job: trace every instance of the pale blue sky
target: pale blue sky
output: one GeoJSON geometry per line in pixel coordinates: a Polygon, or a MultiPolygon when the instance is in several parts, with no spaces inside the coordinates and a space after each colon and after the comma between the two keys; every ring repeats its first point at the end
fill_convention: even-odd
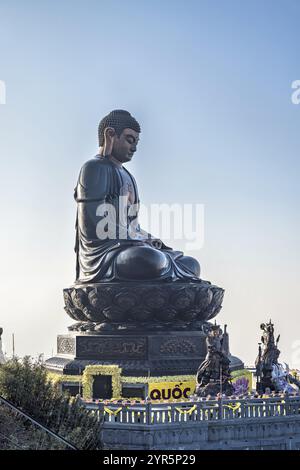
{"type": "MultiPolygon", "coordinates": [[[[34,355],[43,351],[47,357],[55,347],[56,333],[63,333],[72,322],[63,311],[62,290],[74,281],[75,258],[73,253],[75,209],[72,194],[81,164],[97,152],[97,122],[113,108],[128,109],[142,125],[141,141],[135,159],[128,167],[137,177],[142,203],[205,203],[205,243],[201,251],[191,253],[199,259],[204,277],[226,289],[224,308],[218,320],[228,323],[232,351],[250,364],[255,359],[260,323],[272,316],[281,335],[282,359],[300,366],[300,358],[293,358],[292,343],[300,339],[299,324],[299,147],[300,107],[291,103],[291,83],[300,77],[299,49],[300,37],[299,23],[300,5],[297,1],[190,1],[158,0],[63,1],[0,0],[0,79],[7,83],[7,104],[0,105],[1,207],[2,220],[0,236],[1,258],[0,272],[1,306],[0,324],[5,328],[4,340],[10,353],[10,334],[15,331],[17,353],[34,355]]],[[[185,242],[180,242],[173,248],[182,249],[185,242]]]]}

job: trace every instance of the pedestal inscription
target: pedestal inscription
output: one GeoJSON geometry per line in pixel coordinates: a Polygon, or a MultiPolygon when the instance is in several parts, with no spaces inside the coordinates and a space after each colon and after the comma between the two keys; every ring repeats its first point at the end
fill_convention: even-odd
{"type": "Polygon", "coordinates": [[[169,336],[165,335],[161,336],[152,336],[149,345],[149,357],[157,358],[159,357],[163,359],[170,358],[170,359],[179,358],[188,360],[189,359],[199,358],[205,356],[206,352],[205,343],[205,336],[203,333],[199,332],[192,335],[177,335],[169,336]]]}
{"type": "Polygon", "coordinates": [[[147,339],[142,337],[138,338],[124,337],[126,338],[114,337],[104,337],[78,336],[77,339],[76,356],[82,358],[101,358],[102,360],[109,359],[143,359],[146,357],[147,349],[147,339]]]}

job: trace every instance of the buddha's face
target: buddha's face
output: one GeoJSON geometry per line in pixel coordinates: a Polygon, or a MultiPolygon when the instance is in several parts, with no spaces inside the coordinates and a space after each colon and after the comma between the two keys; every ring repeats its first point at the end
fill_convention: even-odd
{"type": "Polygon", "coordinates": [[[125,163],[131,160],[137,148],[139,137],[139,133],[129,128],[125,128],[119,138],[116,133],[113,143],[112,156],[115,158],[121,163],[125,163]]]}

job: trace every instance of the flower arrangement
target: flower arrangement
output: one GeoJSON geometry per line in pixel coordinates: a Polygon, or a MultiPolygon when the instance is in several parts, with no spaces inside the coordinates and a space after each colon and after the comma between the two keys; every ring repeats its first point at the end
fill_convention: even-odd
{"type": "Polygon", "coordinates": [[[53,372],[49,372],[48,371],[47,376],[51,382],[55,384],[59,384],[67,382],[71,382],[80,383],[82,382],[82,376],[80,375],[66,375],[58,374],[53,372]]]}
{"type": "Polygon", "coordinates": [[[93,387],[94,377],[97,375],[110,375],[112,378],[112,393],[113,395],[112,400],[117,400],[121,398],[121,394],[122,390],[121,385],[121,374],[122,370],[119,366],[115,365],[90,365],[85,368],[82,376],[83,394],[83,399],[91,399],[93,394],[93,387]]]}

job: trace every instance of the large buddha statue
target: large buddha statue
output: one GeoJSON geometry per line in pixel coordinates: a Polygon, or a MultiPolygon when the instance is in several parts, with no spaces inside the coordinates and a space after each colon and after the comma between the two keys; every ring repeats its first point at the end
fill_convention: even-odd
{"type": "Polygon", "coordinates": [[[200,266],[197,260],[178,251],[173,250],[158,239],[141,229],[138,220],[139,197],[136,181],[124,165],[131,160],[137,149],[141,129],[138,123],[129,112],[122,110],[114,110],[102,119],[98,127],[99,147],[99,153],[93,158],[85,163],[81,169],[75,192],[75,199],[78,205],[76,228],[77,233],[75,250],[77,257],[76,284],[121,281],[171,281],[184,280],[198,281],[200,274],[200,266]]]}
{"type": "Polygon", "coordinates": [[[76,322],[68,327],[70,334],[58,336],[58,356],[47,361],[47,367],[56,370],[62,370],[64,374],[81,374],[87,364],[118,364],[125,376],[161,376],[194,373],[205,356],[205,341],[208,322],[221,311],[224,290],[200,278],[200,266],[197,260],[171,248],[141,228],[138,220],[139,200],[137,185],[134,178],[125,167],[136,152],[141,129],[139,123],[125,110],[115,110],[103,118],[98,126],[99,150],[97,155],[85,163],[81,169],[75,191],[75,199],[77,203],[76,238],[76,254],[77,264],[75,284],[63,290],[65,311],[76,322]]]}

